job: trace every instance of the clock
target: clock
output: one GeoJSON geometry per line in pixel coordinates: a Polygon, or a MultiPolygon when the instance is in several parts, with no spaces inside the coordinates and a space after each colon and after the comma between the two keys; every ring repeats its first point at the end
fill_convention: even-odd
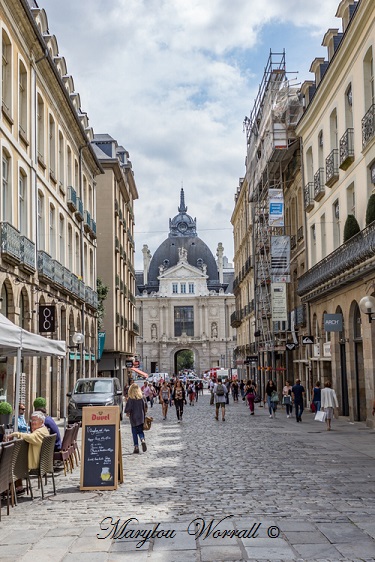
{"type": "Polygon", "coordinates": [[[186,232],[187,228],[188,228],[186,223],[184,222],[179,222],[177,226],[178,230],[182,233],[186,232]]]}

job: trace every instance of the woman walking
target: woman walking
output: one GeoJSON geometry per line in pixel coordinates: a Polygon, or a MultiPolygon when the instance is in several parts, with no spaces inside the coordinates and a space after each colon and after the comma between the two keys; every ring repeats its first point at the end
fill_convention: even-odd
{"type": "Polygon", "coordinates": [[[177,380],[172,395],[172,399],[176,408],[176,412],[178,423],[182,422],[183,410],[183,406],[186,401],[185,389],[183,385],[181,380],[177,380]]]}
{"type": "Polygon", "coordinates": [[[138,385],[134,383],[129,387],[128,394],[128,399],[126,403],[125,410],[126,415],[130,418],[134,447],[133,454],[139,454],[138,435],[140,439],[143,452],[146,452],[147,448],[144,435],[143,426],[147,409],[147,404],[138,385]]]}
{"type": "Polygon", "coordinates": [[[326,414],[326,419],[327,431],[331,431],[331,424],[333,417],[333,411],[335,407],[338,408],[338,402],[335,390],[331,388],[331,383],[332,382],[328,381],[324,384],[325,388],[321,390],[321,408],[326,414]]]}
{"type": "Polygon", "coordinates": [[[188,388],[189,402],[189,406],[194,405],[195,397],[195,388],[194,383],[190,383],[188,388]]]}
{"type": "Polygon", "coordinates": [[[292,415],[293,406],[292,401],[292,387],[289,381],[286,381],[285,385],[283,389],[283,395],[282,404],[286,406],[286,410],[287,418],[290,418],[292,415]]]}
{"type": "Polygon", "coordinates": [[[276,416],[277,402],[275,399],[277,395],[277,391],[276,386],[273,381],[273,380],[270,379],[266,385],[264,403],[266,403],[267,402],[269,410],[270,418],[275,418],[276,416]]]}
{"type": "Polygon", "coordinates": [[[245,388],[245,395],[250,411],[251,415],[254,415],[254,402],[256,391],[255,383],[252,381],[247,381],[245,388]]]}
{"type": "Polygon", "coordinates": [[[166,420],[167,416],[168,407],[170,398],[170,389],[165,379],[160,389],[159,400],[160,404],[161,402],[162,408],[163,420],[166,420]]]}

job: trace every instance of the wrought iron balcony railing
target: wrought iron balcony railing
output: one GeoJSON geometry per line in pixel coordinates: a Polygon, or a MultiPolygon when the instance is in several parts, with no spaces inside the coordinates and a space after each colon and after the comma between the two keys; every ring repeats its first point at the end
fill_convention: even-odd
{"type": "Polygon", "coordinates": [[[314,201],[318,201],[323,198],[324,194],[325,194],[324,179],[324,170],[323,168],[319,168],[315,174],[314,177],[314,201]]]}
{"type": "Polygon", "coordinates": [[[290,238],[290,247],[292,251],[297,246],[296,235],[292,235],[290,238]]]}
{"type": "Polygon", "coordinates": [[[85,210],[84,213],[84,229],[86,232],[90,232],[91,230],[91,214],[88,212],[90,211],[85,210]]]}
{"type": "Polygon", "coordinates": [[[313,199],[314,184],[313,182],[309,182],[305,185],[304,190],[304,207],[306,212],[308,212],[312,210],[314,206],[314,197],[313,199]]]}
{"type": "Polygon", "coordinates": [[[74,274],[72,274],[71,277],[71,291],[74,295],[78,297],[79,295],[79,281],[78,277],[74,274]]]}
{"type": "Polygon", "coordinates": [[[314,289],[344,273],[350,273],[350,270],[357,265],[361,264],[375,255],[375,223],[373,223],[360,232],[323,259],[301,276],[299,280],[297,294],[301,296],[305,295],[314,289]]]}
{"type": "Polygon", "coordinates": [[[362,119],[362,148],[365,148],[374,136],[375,132],[375,104],[372,104],[368,111],[362,119]]]}
{"type": "Polygon", "coordinates": [[[63,286],[67,291],[71,292],[72,286],[72,275],[71,271],[64,267],[63,268],[63,286]]]}
{"type": "Polygon", "coordinates": [[[48,281],[54,281],[54,266],[53,261],[50,255],[43,251],[38,251],[38,256],[37,260],[38,266],[38,272],[39,278],[42,278],[48,281]]]}
{"type": "Polygon", "coordinates": [[[20,251],[21,267],[25,270],[31,273],[35,272],[36,268],[35,249],[35,244],[25,236],[21,236],[20,241],[20,251]]]}
{"type": "Polygon", "coordinates": [[[354,160],[354,128],[348,128],[343,135],[340,140],[340,162],[339,166],[341,170],[346,170],[354,160]]]}
{"type": "Polygon", "coordinates": [[[329,155],[326,159],[326,183],[327,187],[331,187],[339,179],[338,156],[338,149],[333,149],[329,155]]]}
{"type": "Polygon", "coordinates": [[[72,212],[76,212],[77,210],[77,195],[75,189],[71,186],[68,187],[67,204],[69,208],[72,212]]]}
{"type": "Polygon", "coordinates": [[[95,222],[92,218],[91,221],[91,230],[90,234],[92,238],[97,238],[97,234],[96,221],[95,222]]]}
{"type": "Polygon", "coordinates": [[[307,317],[306,312],[306,304],[302,304],[294,309],[295,317],[295,325],[296,327],[305,326],[307,317]]]}
{"type": "Polygon", "coordinates": [[[299,241],[303,240],[304,236],[303,226],[302,226],[298,228],[297,233],[297,242],[301,242],[299,241]]]}
{"type": "Polygon", "coordinates": [[[10,262],[15,264],[19,264],[21,260],[21,237],[19,231],[13,227],[10,223],[6,222],[2,222],[0,230],[1,242],[1,252],[2,258],[10,262]]]}
{"type": "Polygon", "coordinates": [[[52,260],[52,264],[54,277],[54,283],[60,287],[64,287],[64,269],[61,263],[56,260],[52,260]]]}
{"type": "Polygon", "coordinates": [[[78,197],[77,198],[77,206],[76,217],[81,223],[84,219],[84,215],[83,204],[82,200],[78,197]]]}
{"type": "Polygon", "coordinates": [[[230,322],[231,320],[231,326],[232,328],[236,328],[240,326],[241,324],[241,313],[238,309],[231,314],[230,322]]]}

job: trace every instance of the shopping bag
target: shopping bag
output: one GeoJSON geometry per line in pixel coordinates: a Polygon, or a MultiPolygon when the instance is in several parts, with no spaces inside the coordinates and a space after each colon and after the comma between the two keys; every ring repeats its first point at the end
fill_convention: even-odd
{"type": "Polygon", "coordinates": [[[316,412],[314,419],[316,421],[324,422],[326,418],[326,412],[322,411],[317,411],[319,412],[316,412]]]}

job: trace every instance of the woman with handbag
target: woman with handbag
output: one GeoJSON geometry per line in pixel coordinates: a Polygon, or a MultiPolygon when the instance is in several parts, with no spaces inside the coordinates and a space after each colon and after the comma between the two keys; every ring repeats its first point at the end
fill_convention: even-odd
{"type": "Polygon", "coordinates": [[[331,388],[331,382],[327,380],[324,384],[325,388],[321,390],[321,409],[325,411],[326,417],[327,431],[331,431],[331,422],[333,418],[333,412],[335,407],[338,408],[338,402],[335,390],[331,388]]]}
{"type": "Polygon", "coordinates": [[[292,415],[293,406],[292,403],[292,387],[289,381],[286,381],[285,385],[283,389],[283,395],[282,404],[286,406],[286,410],[287,418],[290,418],[292,415]]]}
{"type": "Polygon", "coordinates": [[[275,418],[276,416],[276,412],[278,400],[277,391],[275,383],[270,379],[266,385],[264,403],[268,402],[267,403],[269,410],[270,418],[275,418]]]}
{"type": "Polygon", "coordinates": [[[147,411],[147,404],[138,385],[134,383],[130,385],[128,392],[128,399],[125,408],[125,414],[130,418],[134,447],[134,454],[139,454],[138,435],[140,439],[143,452],[147,452],[147,447],[146,445],[143,426],[145,419],[145,415],[147,411]]]}
{"type": "Polygon", "coordinates": [[[251,415],[254,415],[254,402],[256,391],[255,385],[253,381],[247,381],[245,389],[245,396],[246,400],[247,400],[251,415]]]}
{"type": "Polygon", "coordinates": [[[317,381],[313,389],[313,397],[312,401],[315,408],[315,412],[316,412],[320,411],[321,405],[321,394],[320,381],[317,381]]]}
{"type": "Polygon", "coordinates": [[[180,379],[178,379],[174,387],[172,395],[172,399],[176,408],[176,412],[178,423],[182,421],[183,412],[183,408],[184,402],[186,405],[186,398],[185,389],[180,379]]]}

